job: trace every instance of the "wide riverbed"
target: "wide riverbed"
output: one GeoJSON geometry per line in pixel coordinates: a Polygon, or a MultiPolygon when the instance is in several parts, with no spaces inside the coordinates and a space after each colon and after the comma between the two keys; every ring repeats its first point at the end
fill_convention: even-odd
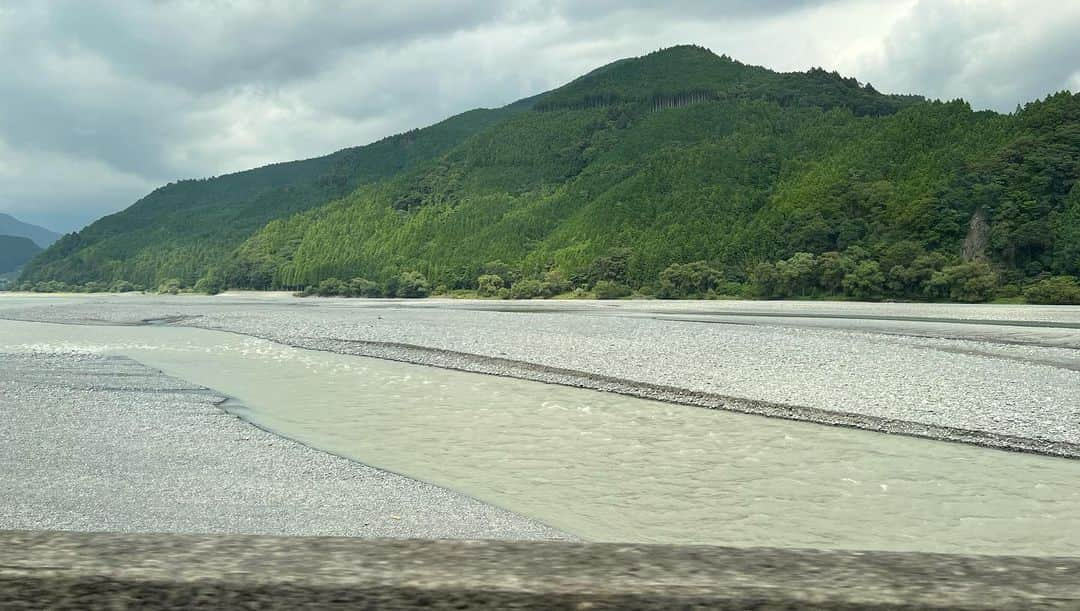
{"type": "Polygon", "coordinates": [[[603,390],[619,390],[641,397],[883,431],[1080,457],[1080,307],[931,304],[885,304],[797,302],[535,301],[300,299],[278,294],[242,294],[211,297],[131,295],[50,296],[0,293],[0,317],[27,321],[127,325],[169,321],[173,325],[237,332],[295,347],[410,362],[603,390]]]}
{"type": "Polygon", "coordinates": [[[81,326],[0,322],[0,352],[90,352],[122,355],[237,399],[231,410],[254,423],[304,443],[375,466],[448,487],[535,518],[582,537],[595,540],[1055,555],[1074,554],[1080,542],[1080,461],[1012,453],[961,445],[672,405],[592,391],[295,348],[238,335],[189,328],[81,326]]]}

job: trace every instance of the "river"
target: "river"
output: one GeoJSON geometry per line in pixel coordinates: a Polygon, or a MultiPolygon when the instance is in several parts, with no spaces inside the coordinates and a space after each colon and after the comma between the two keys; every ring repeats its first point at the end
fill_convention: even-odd
{"type": "Polygon", "coordinates": [[[589,540],[1050,555],[1072,555],[1080,544],[1080,461],[998,451],[984,448],[673,405],[593,391],[294,348],[230,333],[175,327],[72,326],[0,321],[0,352],[83,351],[127,357],[234,398],[224,408],[253,423],[304,444],[459,491],[537,519],[589,540]]]}

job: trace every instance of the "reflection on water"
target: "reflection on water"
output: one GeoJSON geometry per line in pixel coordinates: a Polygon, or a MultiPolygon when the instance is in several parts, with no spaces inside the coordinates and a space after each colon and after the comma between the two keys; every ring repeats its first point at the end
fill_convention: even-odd
{"type": "Polygon", "coordinates": [[[231,408],[244,418],[307,444],[454,489],[537,518],[575,534],[594,540],[1070,555],[1080,546],[1080,462],[665,404],[590,391],[298,349],[224,333],[178,328],[70,327],[0,322],[0,350],[85,350],[121,354],[236,398],[248,407],[231,408]]]}

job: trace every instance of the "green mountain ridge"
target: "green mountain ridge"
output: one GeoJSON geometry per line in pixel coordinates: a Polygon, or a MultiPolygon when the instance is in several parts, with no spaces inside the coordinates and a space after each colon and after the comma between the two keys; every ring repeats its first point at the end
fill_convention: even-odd
{"type": "MultiPolygon", "coordinates": [[[[735,294],[769,297],[840,295],[865,299],[891,298],[978,301],[1034,290],[1049,281],[1070,296],[1070,281],[1051,278],[1080,275],[1080,97],[1067,93],[1054,94],[1011,115],[973,111],[967,103],[882,94],[869,85],[823,70],[780,74],[688,45],[611,63],[546,94],[495,112],[428,150],[430,154],[365,175],[319,197],[294,197],[252,219],[249,207],[229,206],[247,216],[216,221],[232,233],[213,256],[170,265],[150,257],[163,249],[123,250],[161,229],[149,219],[133,223],[141,203],[58,243],[29,266],[23,280],[75,282],[129,280],[152,286],[174,276],[179,283],[252,288],[300,288],[356,278],[394,294],[404,272],[417,272],[431,286],[524,297],[578,290],[615,295],[632,290],[672,297],[735,294]],[[111,226],[122,220],[131,228],[126,234],[111,226]]],[[[201,247],[209,237],[189,236],[174,252],[201,247]]],[[[196,207],[178,202],[176,210],[189,215],[196,207]]]]}
{"type": "Polygon", "coordinates": [[[759,99],[772,101],[784,106],[847,107],[856,115],[888,115],[909,104],[924,101],[920,96],[881,95],[869,85],[860,85],[857,80],[817,68],[804,72],[778,73],[759,66],[747,65],[697,46],[681,46],[662,50],[641,58],[619,60],[593,71],[542,97],[535,105],[536,110],[580,109],[614,105],[640,106],[656,110],[698,103],[759,99]]]}
{"type": "Polygon", "coordinates": [[[18,236],[0,235],[0,274],[15,271],[43,250],[29,237],[18,236]]]}
{"type": "Polygon", "coordinates": [[[151,287],[168,278],[180,278],[192,283],[209,269],[225,262],[236,247],[269,221],[318,206],[338,198],[364,184],[386,178],[451,149],[469,135],[509,115],[529,109],[529,98],[498,109],[474,109],[432,125],[391,136],[369,145],[345,149],[323,157],[269,165],[261,168],[206,179],[184,180],[161,187],[123,211],[102,218],[81,231],[66,235],[25,270],[23,281],[59,281],[69,283],[128,281],[151,287]]]}

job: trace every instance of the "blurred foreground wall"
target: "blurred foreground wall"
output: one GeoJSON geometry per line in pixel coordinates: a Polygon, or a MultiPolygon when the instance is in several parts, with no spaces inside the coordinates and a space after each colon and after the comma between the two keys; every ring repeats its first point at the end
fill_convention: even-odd
{"type": "Polygon", "coordinates": [[[669,608],[758,609],[820,608],[825,609],[1080,609],[1080,558],[977,557],[908,553],[855,552],[542,542],[407,541],[249,536],[212,536],[0,531],[0,609],[130,608],[198,608],[499,609],[665,609],[669,608]]]}

